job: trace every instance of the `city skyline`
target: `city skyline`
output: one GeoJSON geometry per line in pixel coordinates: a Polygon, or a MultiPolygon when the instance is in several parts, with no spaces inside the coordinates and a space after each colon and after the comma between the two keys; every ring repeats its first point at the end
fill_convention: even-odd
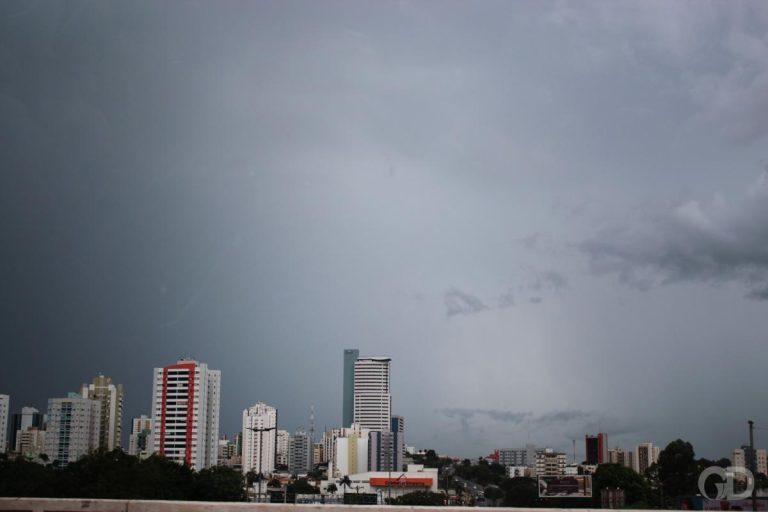
{"type": "Polygon", "coordinates": [[[688,439],[702,456],[717,457],[745,443],[747,419],[768,427],[765,401],[768,318],[768,173],[768,74],[768,3],[744,1],[638,2],[426,2],[270,1],[202,4],[183,2],[0,2],[0,135],[0,339],[4,345],[0,392],[11,396],[12,411],[26,405],[40,409],[100,373],[125,386],[125,419],[149,413],[152,367],[190,355],[222,371],[221,431],[236,432],[243,409],[259,399],[280,409],[280,422],[289,433],[306,424],[313,404],[318,428],[336,426],[342,416],[341,352],[347,347],[391,357],[393,408],[408,420],[408,443],[469,457],[530,441],[565,451],[587,432],[605,432],[620,447],[688,439]]]}
{"type": "MultiPolygon", "coordinates": [[[[93,446],[89,448],[77,447],[75,458],[108,442],[115,431],[120,432],[122,425],[120,420],[123,416],[123,395],[122,384],[113,385],[111,377],[100,374],[93,378],[92,385],[82,384],[82,393],[68,392],[69,398],[48,398],[48,410],[53,402],[66,401],[71,402],[90,398],[99,411],[94,420],[95,437],[90,441],[93,446]],[[105,417],[101,411],[106,403],[113,417],[107,429],[105,417]],[[107,392],[107,398],[103,396],[104,392],[95,396],[85,396],[92,394],[100,386],[107,392]],[[115,407],[116,402],[119,406],[115,407]]],[[[572,439],[574,452],[570,452],[561,444],[544,443],[540,445],[540,450],[545,448],[553,453],[564,457],[561,463],[565,465],[569,452],[573,454],[572,463],[583,463],[588,465],[597,463],[618,462],[629,466],[642,473],[658,455],[659,450],[663,448],[666,442],[662,440],[660,446],[648,441],[639,442],[634,448],[630,445],[628,459],[616,453],[627,453],[623,444],[609,445],[607,433],[599,432],[596,436],[586,432],[584,438],[585,446],[583,452],[576,452],[576,439],[572,439]],[[583,453],[583,457],[578,457],[578,453],[583,453]]],[[[382,356],[360,356],[359,349],[343,349],[342,371],[339,373],[344,391],[340,396],[343,403],[347,388],[347,380],[345,371],[348,366],[358,368],[358,363],[361,363],[359,374],[357,370],[353,371],[353,381],[359,381],[352,394],[356,396],[362,392],[370,395],[372,391],[376,394],[390,389],[390,368],[391,358],[382,356]],[[349,360],[349,354],[354,354],[355,360],[349,360]],[[364,384],[361,392],[360,383],[364,384]]],[[[217,370],[208,370],[208,365],[185,356],[176,363],[162,368],[155,368],[153,382],[153,407],[157,408],[162,396],[163,402],[165,393],[160,391],[160,382],[166,380],[163,374],[169,371],[192,375],[198,367],[211,383],[203,386],[209,390],[201,396],[213,409],[206,421],[218,427],[221,421],[219,414],[221,395],[221,373],[217,370]],[[209,395],[214,398],[203,398],[209,395]]],[[[269,472],[270,467],[274,469],[276,461],[275,457],[278,446],[277,437],[280,432],[288,434],[277,422],[277,408],[258,400],[254,405],[248,407],[242,411],[242,429],[234,431],[235,436],[243,435],[244,446],[243,454],[249,453],[248,446],[255,443],[258,451],[258,441],[254,439],[248,441],[249,436],[244,433],[247,425],[260,428],[266,428],[271,440],[265,440],[266,452],[259,452],[264,459],[272,461],[265,463],[265,472],[269,472]]],[[[219,440],[226,439],[229,432],[217,430],[213,437],[203,434],[209,447],[195,448],[196,457],[204,457],[200,462],[193,463],[191,459],[187,460],[186,452],[182,452],[179,461],[185,461],[198,469],[216,463],[217,444],[219,440]]],[[[43,414],[38,414],[34,407],[23,406],[18,413],[8,408],[9,396],[0,394],[0,403],[3,407],[0,424],[4,421],[11,427],[11,418],[16,417],[21,421],[22,415],[31,415],[25,422],[33,426],[32,414],[37,414],[39,419],[34,421],[35,427],[43,424],[43,414]]],[[[387,411],[390,417],[385,428],[392,432],[403,432],[404,418],[391,412],[391,395],[387,394],[387,411]]],[[[153,416],[143,415],[129,419],[134,423],[134,429],[138,422],[149,421],[160,425],[158,410],[153,409],[153,416]]],[[[728,454],[717,454],[709,455],[714,459],[732,457],[736,466],[744,459],[743,450],[746,446],[741,444],[741,460],[736,455],[739,449],[734,450],[728,454]]],[[[134,441],[133,429],[128,429],[126,434],[120,439],[127,437],[127,441],[120,441],[120,447],[129,454],[134,441]]],[[[298,426],[295,433],[298,436],[306,436],[306,446],[308,459],[312,459],[313,453],[309,446],[309,438],[304,426],[298,426]]],[[[479,453],[467,454],[461,452],[462,446],[458,446],[458,451],[441,453],[446,456],[459,458],[466,457],[474,458],[479,453]]],[[[154,442],[154,446],[148,450],[157,452],[161,443],[158,431],[152,430],[149,440],[154,442]]],[[[510,445],[497,442],[489,457],[498,456],[499,450],[509,450],[501,447],[510,445]]],[[[370,452],[369,457],[383,457],[387,450],[370,452]]],[[[531,451],[537,444],[530,444],[530,436],[525,448],[512,450],[531,451]]],[[[762,458],[760,464],[765,465],[766,449],[757,449],[762,458]]],[[[381,427],[376,419],[378,413],[373,414],[374,430],[381,427]]],[[[199,421],[209,413],[204,408],[200,412],[201,416],[193,421],[199,421]]],[[[338,430],[339,426],[329,427],[325,425],[323,432],[338,430]]],[[[436,447],[419,445],[414,447],[421,450],[432,449],[436,447]]],[[[400,445],[404,454],[405,446],[401,437],[400,445]]],[[[509,463],[513,468],[518,464],[514,459],[509,463]]],[[[12,438],[16,432],[8,432],[8,439],[12,438]]],[[[251,455],[258,458],[255,451],[251,449],[251,455]]],[[[362,425],[355,423],[353,427],[359,429],[362,425]]],[[[179,376],[174,376],[172,380],[178,380],[179,376]]],[[[187,386],[185,379],[181,386],[187,386]]],[[[196,437],[196,444],[202,442],[196,437]]],[[[205,381],[206,377],[197,376],[205,381]]],[[[493,414],[502,414],[498,410],[493,414]]],[[[314,415],[314,407],[310,412],[314,415]]],[[[245,463],[244,466],[254,463],[245,463]]],[[[375,442],[380,442],[377,437],[375,442]]],[[[295,437],[291,433],[290,438],[295,437]]],[[[367,428],[363,427],[367,433],[367,428]]],[[[701,458],[701,453],[697,452],[701,458]]]]}

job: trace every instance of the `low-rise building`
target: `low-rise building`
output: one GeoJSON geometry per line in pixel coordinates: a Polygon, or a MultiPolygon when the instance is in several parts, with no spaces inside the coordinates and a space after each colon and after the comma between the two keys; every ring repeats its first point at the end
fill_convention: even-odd
{"type": "Polygon", "coordinates": [[[507,477],[511,478],[526,477],[533,477],[535,473],[535,470],[526,466],[506,466],[506,473],[507,477]]]}
{"type": "Polygon", "coordinates": [[[328,485],[335,484],[337,488],[337,493],[376,493],[381,497],[380,502],[385,498],[390,497],[395,498],[411,492],[420,491],[438,492],[438,470],[434,468],[426,468],[422,465],[408,465],[405,471],[400,473],[387,471],[358,473],[348,475],[352,485],[348,488],[339,485],[337,479],[330,479],[321,481],[320,486],[321,493],[326,494],[328,485]]]}

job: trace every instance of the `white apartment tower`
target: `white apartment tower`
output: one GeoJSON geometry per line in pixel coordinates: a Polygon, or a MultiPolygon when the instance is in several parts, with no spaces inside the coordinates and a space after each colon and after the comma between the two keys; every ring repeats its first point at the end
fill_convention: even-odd
{"type": "Polygon", "coordinates": [[[154,369],[152,419],[154,429],[153,442],[153,451],[166,458],[188,466],[198,471],[216,465],[218,448],[221,371],[208,369],[207,364],[193,360],[183,359],[174,364],[154,369]]]}
{"type": "Polygon", "coordinates": [[[243,446],[242,451],[242,473],[247,473],[252,470],[256,473],[266,476],[275,470],[277,443],[277,409],[262,402],[257,402],[256,404],[243,411],[242,420],[243,446]]]}
{"type": "Polygon", "coordinates": [[[0,453],[4,453],[8,450],[7,444],[6,433],[8,430],[9,406],[10,399],[9,395],[0,394],[0,453]]]}
{"type": "Polygon", "coordinates": [[[361,357],[354,363],[354,397],[353,422],[360,427],[375,431],[390,432],[391,420],[390,357],[361,357]]]}
{"type": "Polygon", "coordinates": [[[84,398],[76,393],[70,393],[67,398],[56,398],[48,400],[47,422],[45,438],[45,453],[52,462],[57,460],[61,467],[76,461],[83,456],[99,448],[100,438],[101,401],[84,398]]]}
{"type": "Polygon", "coordinates": [[[110,451],[121,447],[122,421],[123,397],[123,388],[121,384],[116,385],[112,383],[112,378],[102,375],[93,378],[91,384],[82,384],[81,395],[85,398],[101,401],[100,436],[100,448],[110,451]]]}

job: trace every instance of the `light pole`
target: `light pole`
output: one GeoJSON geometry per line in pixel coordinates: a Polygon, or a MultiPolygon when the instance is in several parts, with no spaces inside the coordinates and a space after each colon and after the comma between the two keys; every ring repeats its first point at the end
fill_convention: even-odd
{"type": "Polygon", "coordinates": [[[263,478],[263,460],[262,456],[263,450],[263,433],[272,430],[276,430],[276,426],[271,427],[249,427],[249,430],[259,433],[259,470],[258,474],[259,478],[259,499],[261,499],[261,481],[263,478]]]}
{"type": "MultiPolygon", "coordinates": [[[[387,482],[388,492],[388,504],[391,505],[391,481],[393,460],[392,459],[392,448],[393,440],[391,435],[388,440],[387,448],[388,453],[387,457],[388,469],[388,478],[387,482]]],[[[381,435],[383,438],[383,432],[381,435]]]]}
{"type": "Polygon", "coordinates": [[[752,503],[752,507],[753,511],[757,511],[756,494],[756,459],[756,453],[754,449],[754,441],[753,436],[754,422],[751,420],[748,421],[749,429],[749,445],[750,457],[749,464],[750,468],[749,469],[752,474],[753,480],[753,486],[751,496],[752,503]]]}

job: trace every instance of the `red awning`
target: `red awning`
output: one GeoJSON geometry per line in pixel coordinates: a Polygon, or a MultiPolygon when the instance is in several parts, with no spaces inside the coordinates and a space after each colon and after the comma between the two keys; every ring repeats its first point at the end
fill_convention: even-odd
{"type": "Polygon", "coordinates": [[[369,484],[374,487],[385,487],[389,486],[394,487],[410,487],[414,486],[425,487],[432,487],[432,478],[415,478],[411,477],[391,478],[384,478],[370,478],[369,484]]]}

